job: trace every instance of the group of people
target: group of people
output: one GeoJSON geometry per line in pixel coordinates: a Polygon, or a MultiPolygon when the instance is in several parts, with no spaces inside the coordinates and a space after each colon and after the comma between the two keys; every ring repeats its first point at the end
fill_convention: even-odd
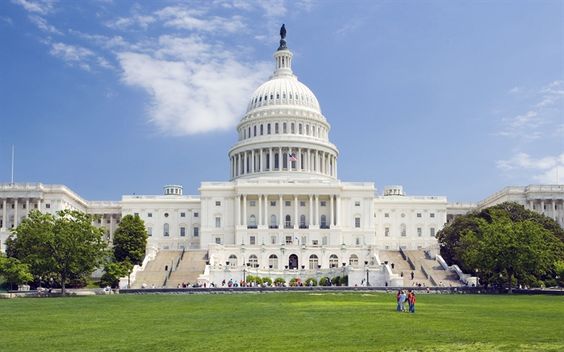
{"type": "Polygon", "coordinates": [[[398,290],[397,295],[396,293],[397,306],[396,310],[399,312],[407,312],[405,308],[405,303],[407,302],[409,307],[408,309],[409,313],[415,313],[415,309],[416,297],[415,292],[411,290],[406,291],[404,290],[398,290]]]}

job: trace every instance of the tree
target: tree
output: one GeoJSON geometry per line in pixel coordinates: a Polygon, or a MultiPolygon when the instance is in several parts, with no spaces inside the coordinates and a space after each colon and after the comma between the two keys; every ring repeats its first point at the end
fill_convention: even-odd
{"type": "Polygon", "coordinates": [[[19,285],[27,283],[33,280],[33,277],[29,270],[29,265],[20,262],[18,259],[5,257],[0,255],[0,276],[3,276],[12,289],[14,285],[19,285]]]}
{"type": "Polygon", "coordinates": [[[494,285],[505,283],[508,287],[510,292],[514,283],[529,285],[536,285],[541,281],[553,281],[556,274],[556,262],[564,253],[563,235],[564,231],[551,219],[526,209],[515,203],[504,203],[457,218],[453,223],[445,227],[438,235],[441,251],[447,261],[457,263],[465,272],[473,272],[477,270],[481,282],[486,285],[494,285]]]}
{"type": "Polygon", "coordinates": [[[120,278],[127,276],[131,271],[132,264],[127,261],[123,262],[111,262],[106,265],[104,269],[104,274],[102,275],[100,284],[104,287],[107,286],[114,288],[119,288],[119,282],[120,278]]]}
{"type": "Polygon", "coordinates": [[[34,210],[29,215],[13,232],[7,242],[8,252],[10,256],[17,258],[30,266],[31,273],[36,276],[54,277],[61,286],[63,295],[67,284],[71,279],[83,278],[90,274],[97,268],[101,266],[107,255],[107,246],[103,239],[103,230],[92,225],[93,219],[91,215],[76,210],[65,210],[57,212],[56,215],[44,214],[34,210]]]}
{"type": "Polygon", "coordinates": [[[122,218],[120,223],[114,234],[113,247],[114,260],[119,263],[128,268],[126,275],[129,277],[134,265],[141,265],[145,257],[146,253],[147,240],[148,236],[143,220],[137,215],[127,215],[122,218]]]}

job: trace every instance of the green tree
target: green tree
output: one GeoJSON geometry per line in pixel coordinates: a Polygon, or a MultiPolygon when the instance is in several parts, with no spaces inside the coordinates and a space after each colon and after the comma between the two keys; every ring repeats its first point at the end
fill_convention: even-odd
{"type": "Polygon", "coordinates": [[[25,284],[32,281],[33,277],[29,270],[29,265],[21,262],[18,259],[5,257],[0,255],[0,276],[3,276],[6,281],[10,286],[11,289],[13,289],[13,285],[18,285],[25,284]]]}
{"type": "Polygon", "coordinates": [[[122,263],[121,266],[128,269],[124,276],[128,276],[128,287],[129,285],[129,277],[134,265],[141,265],[145,257],[146,253],[147,240],[148,236],[143,220],[137,215],[127,215],[122,218],[120,223],[114,234],[113,245],[113,250],[114,260],[119,263],[122,263]]]}
{"type": "Polygon", "coordinates": [[[100,284],[102,287],[109,286],[113,288],[117,288],[119,286],[119,282],[120,278],[127,276],[131,271],[132,264],[127,261],[123,262],[111,262],[106,265],[104,269],[104,274],[102,275],[100,284]]]}
{"type": "Polygon", "coordinates": [[[515,284],[538,285],[540,281],[554,282],[556,262],[564,254],[563,231],[553,220],[531,211],[515,203],[504,203],[457,218],[454,222],[438,233],[438,239],[441,246],[441,253],[447,261],[457,264],[466,272],[473,272],[477,270],[481,282],[486,285],[506,284],[511,292],[511,287],[515,284]]]}
{"type": "Polygon", "coordinates": [[[71,279],[79,279],[84,278],[102,265],[107,255],[107,246],[103,239],[103,230],[92,225],[93,219],[91,215],[76,210],[65,210],[57,212],[55,216],[51,214],[43,214],[37,211],[31,211],[29,215],[14,231],[7,241],[8,254],[29,265],[32,275],[47,277],[54,276],[61,286],[63,295],[67,285],[71,279]]]}

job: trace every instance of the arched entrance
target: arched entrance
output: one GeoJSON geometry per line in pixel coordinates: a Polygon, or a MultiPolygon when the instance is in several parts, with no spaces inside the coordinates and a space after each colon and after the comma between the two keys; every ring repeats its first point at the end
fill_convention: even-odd
{"type": "Polygon", "coordinates": [[[289,257],[289,269],[298,269],[298,256],[295,254],[291,254],[289,257]]]}

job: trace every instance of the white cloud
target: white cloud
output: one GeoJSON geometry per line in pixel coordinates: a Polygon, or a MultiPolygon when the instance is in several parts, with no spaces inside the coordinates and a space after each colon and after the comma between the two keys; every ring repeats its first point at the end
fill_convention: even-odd
{"type": "Polygon", "coordinates": [[[538,182],[551,184],[555,182],[559,184],[564,183],[564,152],[559,155],[547,156],[536,159],[525,153],[518,153],[508,160],[499,160],[497,163],[497,167],[507,172],[518,170],[527,170],[533,173],[532,178],[538,182]]]}
{"type": "Polygon", "coordinates": [[[54,26],[49,24],[44,18],[36,15],[29,15],[29,20],[38,28],[42,31],[49,33],[61,35],[64,34],[58,30],[54,26]]]}
{"type": "Polygon", "coordinates": [[[214,32],[225,31],[231,33],[238,31],[244,30],[246,27],[241,16],[235,15],[231,17],[206,16],[206,11],[203,9],[196,9],[179,6],[168,6],[156,12],[155,15],[164,22],[165,26],[181,29],[209,32],[214,32]]]}
{"type": "Polygon", "coordinates": [[[93,64],[107,69],[114,68],[106,59],[96,54],[92,50],[82,47],[59,42],[51,44],[50,54],[61,59],[71,66],[77,66],[85,70],[90,71],[93,64]]]}
{"type": "Polygon", "coordinates": [[[145,29],[157,20],[154,17],[149,15],[142,15],[136,14],[130,17],[120,17],[114,20],[106,22],[106,25],[111,28],[123,30],[132,27],[136,26],[145,29]]]}
{"type": "Polygon", "coordinates": [[[12,0],[12,2],[19,5],[23,7],[26,11],[34,13],[42,14],[42,15],[50,13],[53,9],[55,1],[53,0],[12,0]]]}
{"type": "Polygon", "coordinates": [[[163,132],[175,135],[195,134],[232,128],[238,121],[250,95],[257,85],[264,80],[270,70],[270,65],[262,63],[250,64],[241,63],[224,50],[220,50],[215,54],[218,47],[205,44],[194,38],[161,37],[159,41],[161,47],[154,56],[144,53],[124,52],[117,55],[123,71],[122,80],[128,85],[143,88],[151,97],[149,109],[150,118],[163,132]]]}
{"type": "Polygon", "coordinates": [[[286,15],[287,9],[284,0],[272,0],[268,1],[259,1],[259,5],[264,11],[266,17],[271,18],[280,18],[286,15]]]}

